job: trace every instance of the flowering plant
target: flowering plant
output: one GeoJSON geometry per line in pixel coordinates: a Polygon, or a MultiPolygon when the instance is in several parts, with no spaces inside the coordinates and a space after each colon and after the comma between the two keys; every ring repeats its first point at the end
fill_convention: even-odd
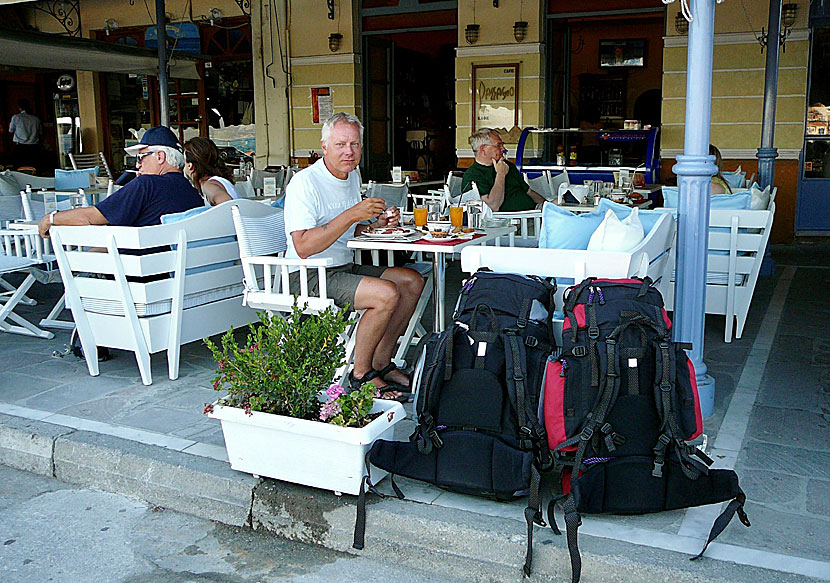
{"type": "Polygon", "coordinates": [[[365,425],[367,418],[372,407],[374,398],[379,398],[379,392],[372,383],[366,382],[361,388],[350,393],[346,393],[345,389],[339,385],[333,385],[325,391],[328,399],[320,408],[319,420],[337,425],[349,427],[361,427],[365,425]]]}
{"type": "Polygon", "coordinates": [[[227,390],[228,396],[220,400],[221,404],[242,408],[247,412],[257,411],[306,419],[318,419],[320,404],[318,395],[331,381],[337,369],[345,363],[345,347],[339,339],[347,324],[344,311],[328,309],[313,317],[303,317],[304,308],[295,304],[290,315],[284,317],[276,314],[270,317],[264,312],[259,313],[260,323],[251,325],[246,343],[238,344],[232,328],[222,336],[219,346],[209,339],[204,340],[205,345],[209,348],[218,366],[212,387],[217,390],[227,390]]]}

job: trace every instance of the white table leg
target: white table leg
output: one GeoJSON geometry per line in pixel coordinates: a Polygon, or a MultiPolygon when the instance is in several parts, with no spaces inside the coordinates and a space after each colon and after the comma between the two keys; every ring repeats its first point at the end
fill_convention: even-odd
{"type": "Polygon", "coordinates": [[[433,252],[433,272],[434,320],[433,330],[436,332],[443,332],[445,328],[445,320],[444,316],[445,308],[445,265],[443,253],[433,252]]]}

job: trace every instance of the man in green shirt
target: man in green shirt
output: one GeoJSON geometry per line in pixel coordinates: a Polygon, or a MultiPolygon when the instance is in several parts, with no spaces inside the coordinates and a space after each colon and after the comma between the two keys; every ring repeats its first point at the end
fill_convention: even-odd
{"type": "Polygon", "coordinates": [[[506,152],[503,141],[495,130],[488,128],[482,128],[470,136],[469,141],[475,157],[474,163],[464,174],[462,184],[462,192],[466,192],[472,188],[472,182],[476,183],[482,200],[494,211],[512,212],[535,209],[537,203],[543,202],[544,198],[529,187],[514,164],[508,161],[504,156],[506,152]]]}

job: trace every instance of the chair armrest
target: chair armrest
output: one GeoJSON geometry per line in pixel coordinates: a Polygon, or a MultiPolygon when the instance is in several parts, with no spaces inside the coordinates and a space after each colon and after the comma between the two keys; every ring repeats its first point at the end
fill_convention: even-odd
{"type": "Polygon", "coordinates": [[[244,259],[244,261],[264,265],[278,265],[295,266],[318,267],[328,267],[333,265],[333,259],[326,258],[301,259],[267,256],[252,256],[244,259]]]}

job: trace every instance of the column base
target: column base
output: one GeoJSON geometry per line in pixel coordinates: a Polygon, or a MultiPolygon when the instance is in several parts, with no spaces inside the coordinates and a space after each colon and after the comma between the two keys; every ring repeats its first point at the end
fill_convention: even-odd
{"type": "Polygon", "coordinates": [[[696,378],[701,410],[702,418],[706,419],[712,416],[714,411],[715,380],[707,373],[696,378]]]}

